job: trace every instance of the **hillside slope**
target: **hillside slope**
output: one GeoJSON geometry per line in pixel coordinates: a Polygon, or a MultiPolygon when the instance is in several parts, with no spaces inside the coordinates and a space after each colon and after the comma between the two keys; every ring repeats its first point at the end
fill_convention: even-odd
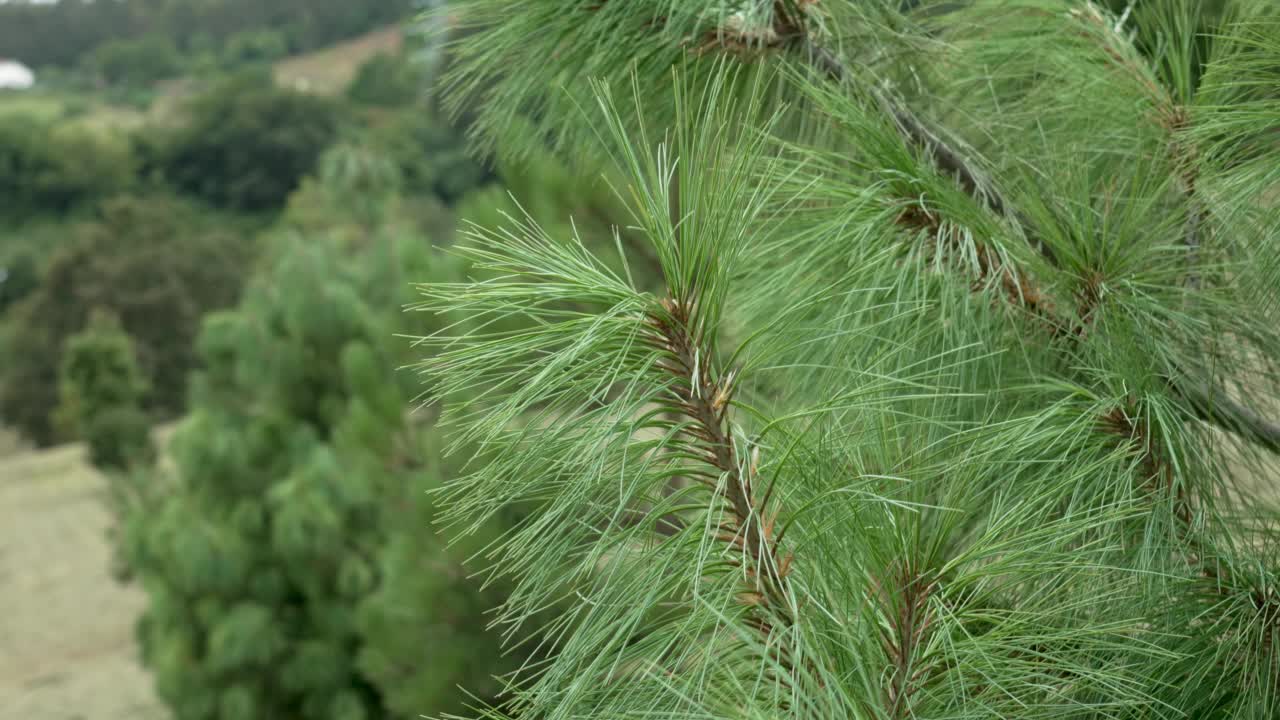
{"type": "Polygon", "coordinates": [[[274,71],[276,82],[283,86],[330,95],[343,92],[354,77],[361,64],[378,53],[395,53],[402,47],[403,33],[397,25],[366,34],[321,50],[284,59],[275,64],[274,71]]]}

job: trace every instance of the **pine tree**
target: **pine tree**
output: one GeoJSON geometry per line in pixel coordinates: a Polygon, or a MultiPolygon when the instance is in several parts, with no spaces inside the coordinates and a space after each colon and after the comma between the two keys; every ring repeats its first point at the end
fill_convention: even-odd
{"type": "Polygon", "coordinates": [[[198,347],[204,368],[194,382],[192,410],[168,446],[175,472],[134,479],[159,489],[143,495],[125,522],[124,556],[151,598],[139,630],[145,661],[155,673],[158,691],[180,720],[307,718],[330,720],[413,716],[462,707],[457,686],[495,673],[501,660],[497,637],[487,633],[482,593],[430,523],[432,508],[422,490],[439,481],[428,427],[419,427],[405,412],[417,391],[408,377],[395,381],[397,310],[408,288],[403,272],[453,278],[459,267],[420,241],[380,236],[354,252],[322,237],[279,241],[268,271],[254,282],[238,308],[208,317],[198,347]]]}
{"type": "Polygon", "coordinates": [[[105,470],[124,470],[135,464],[149,462],[153,456],[149,420],[142,408],[142,401],[147,391],[147,383],[138,364],[132,342],[114,315],[99,310],[94,311],[85,330],[69,338],[64,351],[59,383],[60,403],[57,413],[74,434],[83,437],[88,444],[90,463],[105,470]]]}
{"type": "Polygon", "coordinates": [[[1271,2],[1156,0],[1109,9],[1067,0],[864,1],[470,0],[449,9],[476,29],[459,43],[453,97],[478,107],[477,139],[501,153],[528,156],[546,143],[606,172],[661,269],[664,287],[654,293],[632,279],[635,251],[618,244],[623,263],[574,230],[549,232],[521,215],[471,231],[463,250],[482,275],[473,282],[423,284],[422,311],[470,311],[473,322],[422,338],[422,371],[450,404],[456,451],[473,462],[439,494],[454,528],[466,530],[523,501],[532,511],[490,550],[494,572],[516,584],[500,618],[515,637],[534,629],[559,640],[550,661],[518,677],[509,699],[483,715],[549,718],[1276,718],[1280,713],[1278,511],[1266,485],[1280,472],[1280,374],[1277,127],[1280,121],[1280,15],[1271,2]],[[516,330],[489,324],[515,315],[533,322],[516,330]]]}

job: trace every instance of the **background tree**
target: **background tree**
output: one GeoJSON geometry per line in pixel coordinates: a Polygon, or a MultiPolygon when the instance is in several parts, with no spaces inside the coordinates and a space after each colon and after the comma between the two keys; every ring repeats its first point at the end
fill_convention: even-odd
{"type": "Polygon", "coordinates": [[[349,385],[346,366],[377,361],[370,309],[360,300],[352,275],[331,249],[317,243],[291,247],[263,282],[251,288],[239,311],[211,315],[199,342],[205,368],[194,390],[193,413],[171,443],[179,489],[133,520],[126,537],[128,562],[148,589],[152,601],[140,630],[145,660],[155,673],[160,694],[179,718],[374,717],[379,711],[377,694],[351,663],[359,644],[349,609],[376,581],[379,478],[359,473],[335,451],[331,441],[350,411],[392,436],[400,420],[398,408],[388,417],[385,398],[360,398],[349,385]]]}
{"type": "Polygon", "coordinates": [[[50,417],[58,402],[58,372],[63,362],[64,342],[85,327],[95,307],[115,314],[136,344],[138,360],[152,388],[147,405],[162,417],[183,408],[187,376],[196,361],[192,343],[204,313],[231,304],[238,296],[251,243],[235,232],[205,228],[207,221],[175,201],[161,197],[144,199],[123,197],[104,204],[97,220],[75,229],[76,237],[53,254],[37,289],[10,310],[9,359],[0,373],[0,410],[7,421],[39,444],[49,444],[60,438],[50,417]]]}
{"type": "Polygon", "coordinates": [[[465,249],[481,280],[423,286],[423,309],[469,308],[472,325],[423,339],[423,371],[447,397],[456,395],[456,441],[486,453],[442,494],[459,529],[522,499],[535,508],[493,551],[497,570],[517,584],[502,617],[517,634],[553,597],[575,599],[540,630],[563,638],[558,654],[492,717],[1117,718],[1273,718],[1280,712],[1275,498],[1259,489],[1280,470],[1280,398],[1275,145],[1280,23],[1272,4],[1241,0],[1208,17],[1199,2],[1130,3],[1116,16],[1088,2],[605,2],[475,0],[450,9],[481,29],[458,46],[455,102],[480,100],[476,130],[486,146],[516,157],[552,145],[591,164],[599,147],[626,176],[620,193],[659,265],[664,287],[651,293],[572,232],[551,233],[520,217],[473,231],[465,249]],[[533,321],[520,333],[485,325],[518,313],[533,321]]]}
{"type": "Polygon", "coordinates": [[[0,192],[7,198],[0,217],[7,220],[20,220],[41,213],[66,214],[128,189],[133,182],[134,159],[127,141],[113,134],[72,125],[53,125],[19,113],[0,116],[0,192]]]}
{"type": "Polygon", "coordinates": [[[166,491],[139,503],[125,521],[124,556],[150,595],[149,609],[140,629],[146,664],[155,672],[160,693],[178,718],[342,718],[409,717],[461,708],[460,682],[480,692],[497,692],[489,676],[502,667],[497,637],[485,632],[485,605],[497,590],[481,591],[460,565],[468,546],[449,549],[428,522],[433,512],[422,490],[438,482],[442,471],[427,432],[405,413],[416,392],[409,378],[388,382],[386,371],[406,349],[391,332],[411,274],[455,277],[461,268],[420,241],[378,234],[348,247],[320,236],[279,241],[267,271],[254,283],[237,309],[209,317],[198,344],[204,368],[195,384],[191,412],[169,446],[176,468],[166,491]]]}
{"type": "Polygon", "coordinates": [[[72,435],[84,437],[88,445],[90,462],[98,468],[106,470],[124,470],[133,465],[148,462],[154,454],[150,439],[150,421],[142,409],[142,401],[147,391],[147,383],[136,360],[133,344],[115,316],[95,310],[84,330],[67,339],[60,374],[60,402],[58,413],[72,435]]]}
{"type": "Polygon", "coordinates": [[[106,83],[145,86],[177,74],[181,68],[181,58],[172,40],[162,35],[150,35],[139,38],[115,40],[102,44],[95,49],[89,61],[92,70],[106,83]]]}
{"type": "Polygon", "coordinates": [[[407,197],[433,196],[446,205],[453,206],[476,187],[500,180],[491,163],[469,153],[462,133],[437,114],[424,109],[396,115],[372,132],[372,141],[381,152],[399,165],[407,197]]]}
{"type": "Polygon", "coordinates": [[[160,145],[156,162],[165,179],[175,187],[219,207],[254,213],[280,207],[306,174],[312,171],[319,156],[337,136],[342,108],[332,100],[274,86],[268,74],[248,73],[226,82],[193,100],[187,110],[189,122],[171,133],[160,145]]]}
{"type": "Polygon", "coordinates": [[[347,91],[347,97],[354,102],[376,106],[396,107],[411,103],[423,95],[426,89],[423,83],[423,77],[419,69],[405,58],[389,53],[382,52],[375,55],[361,64],[347,91]]]}

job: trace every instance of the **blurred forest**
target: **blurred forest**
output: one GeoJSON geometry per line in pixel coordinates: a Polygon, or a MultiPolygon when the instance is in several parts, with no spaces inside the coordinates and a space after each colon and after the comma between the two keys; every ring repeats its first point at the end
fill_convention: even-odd
{"type": "Polygon", "coordinates": [[[520,522],[521,508],[513,506],[492,528],[452,546],[433,527],[428,489],[461,470],[444,457],[432,410],[413,411],[432,391],[401,367],[421,357],[406,339],[464,319],[402,312],[417,282],[462,280],[469,268],[448,253],[460,215],[480,222],[526,211],[546,227],[567,232],[572,214],[581,233],[609,241],[619,213],[609,190],[577,178],[547,154],[510,167],[465,151],[466,109],[452,121],[437,110],[433,80],[443,34],[427,39],[408,0],[64,0],[55,4],[0,3],[0,54],[35,68],[36,88],[0,93],[0,411],[9,456],[76,441],[109,482],[115,577],[146,592],[147,608],[135,635],[162,702],[179,719],[412,718],[494,699],[502,690],[497,676],[536,659],[547,648],[503,650],[488,624],[505,588],[483,585],[483,563],[463,563],[505,524],[520,522]],[[339,88],[308,80],[308,73],[348,79],[339,88]]]}
{"type": "Polygon", "coordinates": [[[294,54],[320,48],[351,36],[404,19],[417,5],[411,0],[275,0],[266,3],[253,0],[65,0],[55,3],[10,2],[0,6],[0,46],[6,54],[34,67],[73,69],[87,67],[103,71],[106,80],[131,76],[130,69],[142,72],[148,64],[134,61],[163,59],[169,62],[151,65],[149,73],[175,72],[185,58],[199,63],[214,55],[232,61],[262,56],[294,54]]]}

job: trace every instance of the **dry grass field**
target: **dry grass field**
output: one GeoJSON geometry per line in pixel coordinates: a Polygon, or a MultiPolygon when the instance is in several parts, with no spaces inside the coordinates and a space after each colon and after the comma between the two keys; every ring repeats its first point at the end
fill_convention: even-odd
{"type": "Polygon", "coordinates": [[[146,601],[139,588],[118,585],[109,574],[110,554],[105,534],[110,519],[104,502],[105,480],[86,465],[79,445],[25,453],[0,458],[0,720],[160,720],[167,716],[154,696],[150,677],[138,664],[132,628],[146,601]]]}

